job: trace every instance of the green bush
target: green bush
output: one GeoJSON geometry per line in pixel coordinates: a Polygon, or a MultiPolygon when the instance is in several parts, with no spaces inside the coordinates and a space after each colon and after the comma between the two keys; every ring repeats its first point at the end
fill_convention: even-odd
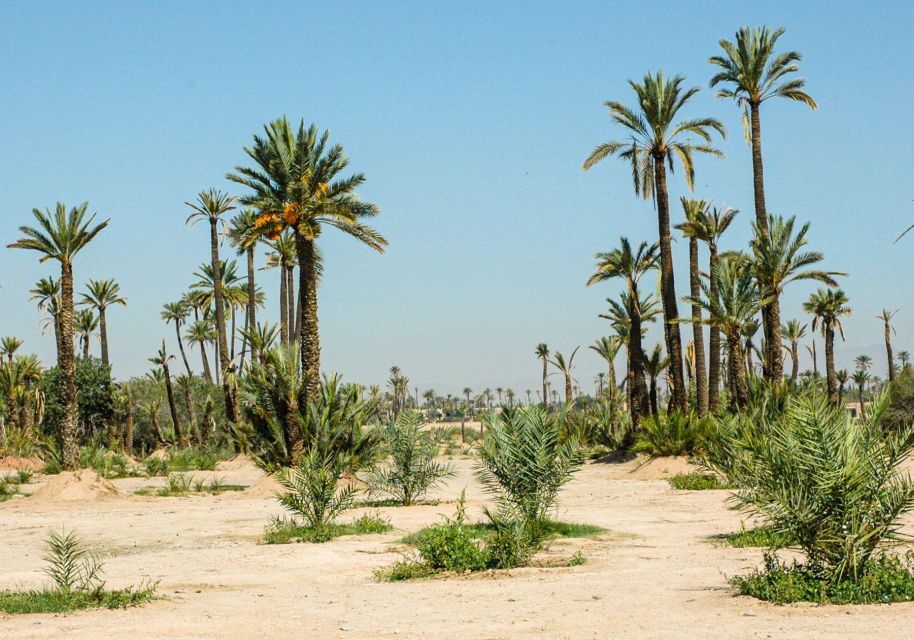
{"type": "Polygon", "coordinates": [[[381,438],[391,456],[390,463],[372,466],[362,478],[367,485],[369,498],[390,498],[405,506],[409,506],[426,495],[428,491],[454,475],[453,466],[435,461],[440,447],[446,439],[446,432],[438,429],[423,430],[423,422],[418,412],[405,412],[380,428],[381,438]]]}
{"type": "Polygon", "coordinates": [[[655,456],[675,456],[690,455],[702,448],[712,435],[713,429],[711,421],[706,418],[699,418],[694,412],[682,413],[674,411],[646,418],[643,422],[634,447],[634,451],[655,456]]]}
{"type": "Polygon", "coordinates": [[[742,525],[740,531],[735,533],[726,535],[722,537],[729,545],[737,548],[756,547],[763,547],[771,549],[785,548],[791,545],[791,541],[788,535],[778,531],[770,527],[758,527],[747,529],[742,525]]]}
{"type": "Polygon", "coordinates": [[[418,540],[416,546],[423,561],[434,571],[451,571],[460,572],[482,570],[488,565],[485,551],[477,542],[473,531],[466,526],[466,514],[464,497],[461,496],[454,519],[445,518],[441,524],[428,528],[418,540]]]}
{"type": "Polygon", "coordinates": [[[772,554],[766,554],[764,568],[747,575],[735,577],[730,581],[742,594],[779,604],[804,601],[826,604],[869,604],[914,601],[914,553],[909,552],[903,557],[884,555],[868,558],[857,579],[848,575],[840,578],[828,579],[808,565],[782,563],[772,554]]]}
{"type": "Polygon", "coordinates": [[[377,515],[364,515],[350,523],[335,523],[316,528],[304,525],[295,520],[287,518],[273,518],[265,530],[264,544],[286,544],[296,542],[322,543],[341,536],[385,533],[393,529],[389,521],[377,515]]]}
{"type": "Polygon", "coordinates": [[[572,439],[584,446],[601,447],[612,451],[624,449],[632,438],[632,426],[630,414],[619,407],[617,403],[603,397],[589,403],[582,409],[566,409],[565,423],[563,435],[572,439]]]}
{"type": "Polygon", "coordinates": [[[333,524],[334,520],[353,505],[357,489],[351,484],[338,488],[341,477],[349,462],[348,457],[331,452],[323,453],[315,449],[299,458],[297,466],[280,472],[277,477],[286,491],[275,496],[283,507],[301,519],[305,527],[318,530],[333,524]]]}
{"type": "Polygon", "coordinates": [[[803,394],[790,400],[784,414],[769,417],[756,425],[747,422],[722,430],[718,442],[707,450],[702,461],[708,469],[725,476],[738,487],[733,497],[739,508],[762,517],[763,521],[803,550],[810,571],[836,584],[849,578],[859,580],[865,576],[876,548],[895,539],[900,517],[914,508],[914,483],[908,475],[899,473],[899,465],[914,449],[914,430],[886,431],[881,425],[889,402],[885,393],[876,399],[864,420],[852,422],[841,407],[832,407],[823,396],[803,394]]]}
{"type": "Polygon", "coordinates": [[[727,483],[716,474],[712,473],[705,473],[698,471],[694,471],[683,474],[677,474],[671,477],[667,480],[671,487],[678,490],[717,490],[732,489],[736,487],[727,483]]]}

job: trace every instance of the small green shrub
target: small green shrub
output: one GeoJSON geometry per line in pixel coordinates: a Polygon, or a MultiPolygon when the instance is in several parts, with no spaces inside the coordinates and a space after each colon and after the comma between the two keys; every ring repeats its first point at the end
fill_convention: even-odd
{"type": "Polygon", "coordinates": [[[117,590],[104,589],[103,567],[99,556],[85,547],[74,532],[56,532],[52,530],[47,537],[45,559],[47,566],[44,571],[53,581],[54,587],[37,590],[17,591],[0,591],[0,610],[9,613],[27,613],[64,612],[89,608],[126,608],[154,599],[156,584],[148,584],[117,590]]]}
{"type": "Polygon", "coordinates": [[[570,558],[567,564],[570,567],[583,565],[587,562],[587,558],[580,549],[570,558]]]}
{"type": "Polygon", "coordinates": [[[684,413],[675,411],[644,419],[633,450],[653,456],[676,456],[689,455],[702,448],[713,432],[712,422],[706,418],[699,418],[694,412],[684,413]]]}
{"type": "Polygon", "coordinates": [[[161,458],[150,456],[144,462],[145,472],[148,477],[163,476],[169,475],[170,467],[169,460],[166,458],[161,458]]]}
{"type": "Polygon", "coordinates": [[[717,490],[732,489],[736,487],[729,485],[716,474],[694,471],[683,474],[677,474],[667,479],[668,482],[673,489],[682,490],[717,490]]]}
{"type": "Polygon", "coordinates": [[[380,428],[382,441],[390,453],[390,464],[373,465],[362,478],[368,487],[368,494],[370,498],[389,497],[408,507],[425,496],[428,491],[454,475],[453,465],[440,463],[436,459],[440,448],[447,438],[447,432],[439,429],[423,430],[423,420],[418,412],[405,412],[380,428]]]}
{"type": "Polygon", "coordinates": [[[721,537],[731,546],[739,548],[754,547],[762,547],[772,549],[778,549],[787,547],[792,544],[791,540],[788,534],[777,531],[770,527],[757,527],[750,529],[746,529],[741,524],[741,531],[723,536],[721,537]]]}
{"type": "Polygon", "coordinates": [[[426,529],[424,534],[417,540],[416,545],[423,562],[436,571],[452,571],[459,572],[480,570],[488,566],[485,552],[476,541],[476,536],[466,525],[466,514],[464,498],[462,494],[454,519],[445,517],[441,524],[426,529]]]}
{"type": "Polygon", "coordinates": [[[867,559],[859,578],[845,577],[826,577],[819,571],[807,565],[782,563],[772,554],[765,554],[765,568],[746,575],[732,578],[731,582],[742,594],[779,604],[804,601],[825,604],[869,604],[914,601],[914,553],[909,552],[903,557],[883,555],[867,559]]]}
{"type": "Polygon", "coordinates": [[[350,523],[333,523],[319,528],[309,527],[289,518],[274,518],[266,528],[263,540],[265,544],[287,544],[297,542],[322,543],[337,537],[349,535],[361,535],[385,533],[394,529],[389,521],[377,515],[364,515],[350,523]]]}

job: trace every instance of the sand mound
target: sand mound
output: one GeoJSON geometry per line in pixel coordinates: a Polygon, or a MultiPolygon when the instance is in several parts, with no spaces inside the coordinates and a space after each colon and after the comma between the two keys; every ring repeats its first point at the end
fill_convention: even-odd
{"type": "Polygon", "coordinates": [[[36,457],[27,457],[5,456],[0,458],[0,470],[19,470],[40,471],[44,469],[45,465],[43,461],[36,457]]]}
{"type": "Polygon", "coordinates": [[[256,464],[247,455],[242,453],[226,461],[221,461],[216,465],[216,469],[222,471],[230,471],[250,469],[256,468],[256,464]]]}
{"type": "Polygon", "coordinates": [[[92,501],[103,500],[117,497],[121,494],[113,484],[99,476],[94,470],[82,470],[73,472],[63,472],[51,477],[36,490],[32,493],[31,501],[92,501]]]}
{"type": "Polygon", "coordinates": [[[276,492],[285,492],[285,488],[271,475],[264,475],[242,492],[245,497],[254,498],[272,498],[276,492]]]}
{"type": "Polygon", "coordinates": [[[161,447],[152,452],[147,458],[150,458],[158,460],[167,460],[169,456],[167,448],[161,447]]]}

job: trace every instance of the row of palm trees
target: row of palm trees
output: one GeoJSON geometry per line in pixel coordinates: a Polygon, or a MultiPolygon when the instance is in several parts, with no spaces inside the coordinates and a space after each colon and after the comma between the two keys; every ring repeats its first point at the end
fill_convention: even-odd
{"type": "MultiPolygon", "coordinates": [[[[586,171],[609,157],[618,157],[629,164],[636,195],[653,199],[657,213],[659,242],[630,257],[657,261],[660,272],[660,298],[663,314],[666,350],[670,358],[669,372],[673,408],[686,410],[686,391],[683,370],[683,352],[671,247],[671,233],[667,170],[681,164],[687,187],[692,191],[694,184],[694,155],[699,154],[721,157],[722,153],[713,146],[714,136],[726,137],[726,127],[717,119],[706,117],[684,117],[687,104],[700,91],[698,87],[685,88],[682,76],[668,77],[658,72],[645,74],[641,82],[628,81],[637,98],[637,107],[631,108],[616,100],[606,101],[611,120],[626,131],[628,138],[601,143],[586,159],[583,166],[586,171]]],[[[761,105],[773,97],[787,98],[817,109],[815,101],[805,90],[805,80],[793,76],[799,69],[800,54],[794,51],[775,53],[775,45],[785,30],[744,27],[737,32],[734,41],[720,40],[722,55],[713,56],[708,61],[719,70],[710,80],[710,87],[719,87],[717,97],[734,100],[743,111],[743,126],[752,150],[755,214],[753,250],[764,250],[778,241],[769,228],[773,219],[766,210],[761,141],[761,105]]],[[[766,347],[763,368],[766,379],[781,380],[783,373],[779,301],[783,283],[778,281],[778,270],[758,259],[752,274],[758,290],[766,347]]],[[[712,384],[701,383],[700,408],[713,408],[712,384]]],[[[692,324],[699,326],[696,310],[700,305],[695,286],[691,286],[692,324]]],[[[632,401],[640,410],[644,402],[640,381],[633,381],[635,389],[632,401]]],[[[628,291],[628,313],[640,305],[640,300],[628,291]]],[[[636,347],[632,357],[639,363],[644,354],[636,347]]],[[[710,282],[717,286],[718,278],[710,276],[710,282]]],[[[712,355],[718,351],[709,344],[712,355]]],[[[714,366],[709,357],[708,370],[714,366]]],[[[730,282],[738,280],[731,273],[730,282]]]]}

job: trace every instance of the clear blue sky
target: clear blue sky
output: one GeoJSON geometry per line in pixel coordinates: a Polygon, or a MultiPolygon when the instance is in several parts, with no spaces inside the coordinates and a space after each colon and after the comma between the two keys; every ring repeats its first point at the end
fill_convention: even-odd
{"type": "MultiPolygon", "coordinates": [[[[324,368],[367,383],[383,381],[389,365],[398,364],[418,388],[457,393],[464,386],[536,389],[540,370],[532,350],[541,340],[564,352],[583,344],[575,376],[589,390],[601,362],[584,347],[611,330],[598,316],[619,285],[585,288],[595,252],[615,246],[619,235],[656,240],[656,221],[650,204],[634,198],[626,166],[611,160],[585,175],[579,165],[595,144],[622,134],[610,124],[601,103],[610,98],[633,102],[625,80],[661,68],[704,88],[686,113],[717,116],[730,128],[725,159],[698,161],[696,195],[744,210],[725,245],[745,247],[752,212],[750,155],[742,137],[738,109],[706,89],[718,40],[744,24],[784,25],[781,47],[803,52],[802,73],[821,108],[815,113],[795,103],[771,102],[763,108],[763,137],[769,210],[812,222],[811,247],[826,252],[826,267],[851,272],[844,284],[854,309],[838,352],[838,366],[849,366],[860,352],[874,356],[877,375],[886,375],[879,322],[873,318],[883,307],[898,308],[896,349],[914,350],[914,304],[910,301],[914,237],[891,243],[914,218],[914,67],[914,6],[909,2],[851,3],[544,3],[540,2],[380,3],[4,3],[0,7],[0,241],[12,242],[33,208],[86,201],[112,224],[75,262],[76,279],[116,277],[131,304],[110,311],[109,329],[115,375],[141,374],[161,338],[174,335],[158,319],[162,304],[179,297],[209,253],[205,228],[185,229],[186,201],[208,186],[232,189],[223,174],[244,159],[242,149],[266,121],[284,114],[328,128],[368,179],[361,195],[380,204],[377,226],[391,242],[384,257],[332,232],[325,237],[326,273],[320,292],[324,368]]],[[[1,249],[0,258],[0,334],[23,336],[27,348],[52,361],[53,339],[38,330],[40,314],[28,300],[28,288],[56,269],[29,252],[1,249]]],[[[785,318],[801,315],[800,304],[814,286],[793,284],[783,304],[785,318]]],[[[687,244],[674,245],[678,289],[686,294],[687,244]]],[[[276,272],[259,274],[270,298],[265,317],[276,316],[276,272]]],[[[673,203],[686,189],[678,173],[670,182],[673,203]]]]}

